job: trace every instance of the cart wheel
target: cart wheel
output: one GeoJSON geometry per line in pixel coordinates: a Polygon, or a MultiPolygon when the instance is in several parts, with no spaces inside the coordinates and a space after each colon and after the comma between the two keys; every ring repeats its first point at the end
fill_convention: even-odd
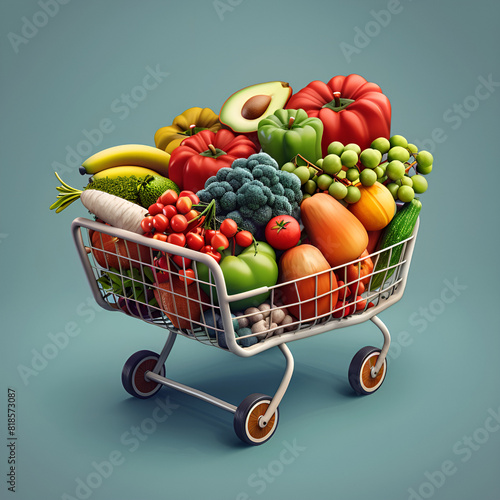
{"type": "MultiPolygon", "coordinates": [[[[133,354],[126,362],[122,371],[122,384],[126,391],[133,396],[142,399],[146,399],[151,397],[157,393],[163,385],[152,381],[145,379],[145,373],[153,370],[160,356],[154,352],[147,350],[142,350],[133,354]]],[[[161,366],[160,376],[165,376],[165,367],[161,366]]]]}
{"type": "Polygon", "coordinates": [[[258,445],[262,444],[270,439],[274,433],[277,427],[279,418],[279,410],[277,409],[264,429],[259,426],[259,418],[264,415],[270,403],[272,398],[263,394],[251,394],[243,400],[237,408],[234,418],[234,428],[237,435],[243,442],[252,445],[258,445]]]}
{"type": "Polygon", "coordinates": [[[356,393],[363,395],[367,395],[376,391],[382,384],[385,378],[387,370],[387,360],[384,361],[378,374],[374,379],[371,375],[371,369],[376,363],[381,352],[381,350],[375,347],[368,346],[359,350],[353,358],[349,367],[348,377],[350,384],[356,393]]]}

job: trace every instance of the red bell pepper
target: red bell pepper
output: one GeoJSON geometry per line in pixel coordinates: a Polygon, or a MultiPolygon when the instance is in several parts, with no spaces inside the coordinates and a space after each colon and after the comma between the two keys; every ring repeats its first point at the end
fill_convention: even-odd
{"type": "Polygon", "coordinates": [[[223,129],[215,133],[209,130],[204,130],[184,140],[181,145],[174,149],[171,156],[169,166],[169,178],[182,190],[188,190],[196,192],[204,188],[205,183],[208,178],[216,174],[219,169],[225,167],[230,167],[234,160],[238,158],[247,158],[259,150],[255,144],[244,135],[236,135],[230,130],[223,129]]]}
{"type": "Polygon", "coordinates": [[[357,144],[363,149],[369,147],[372,141],[379,137],[390,138],[391,112],[390,100],[383,94],[379,86],[374,83],[368,82],[360,75],[352,74],[347,76],[335,76],[326,84],[320,81],[314,81],[292,96],[286,105],[286,109],[304,109],[310,117],[318,117],[323,123],[324,129],[322,139],[322,153],[326,157],[328,145],[335,140],[344,144],[353,143],[357,144]]]}

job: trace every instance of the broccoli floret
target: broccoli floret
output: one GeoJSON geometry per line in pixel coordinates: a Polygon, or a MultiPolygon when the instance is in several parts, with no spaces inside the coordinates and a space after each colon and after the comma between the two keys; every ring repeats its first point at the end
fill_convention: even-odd
{"type": "Polygon", "coordinates": [[[221,182],[213,182],[206,187],[214,199],[219,200],[227,191],[231,191],[233,190],[231,186],[228,182],[225,181],[221,182]]]}
{"type": "Polygon", "coordinates": [[[272,216],[285,215],[291,215],[293,211],[293,208],[288,199],[284,196],[276,196],[274,205],[272,209],[272,216]]]}
{"type": "Polygon", "coordinates": [[[218,181],[216,177],[217,176],[210,176],[205,182],[205,188],[209,187],[207,186],[215,182],[219,182],[218,181]]]}
{"type": "Polygon", "coordinates": [[[231,211],[236,209],[237,207],[237,194],[232,191],[228,191],[221,197],[220,201],[220,205],[221,209],[224,213],[231,212],[231,211]]]}
{"type": "Polygon", "coordinates": [[[228,174],[231,172],[231,168],[227,167],[225,167],[218,170],[215,177],[216,177],[217,181],[222,182],[222,181],[226,181],[227,179],[228,174]]]}
{"type": "MultiPolygon", "coordinates": [[[[227,176],[226,180],[232,187],[233,191],[237,192],[240,187],[246,183],[255,179],[248,170],[238,167],[231,167],[230,171],[227,176]]],[[[240,159],[238,159],[233,162],[233,166],[234,164],[240,159]]]]}
{"type": "MultiPolygon", "coordinates": [[[[268,197],[263,191],[265,187],[260,181],[254,180],[244,184],[237,192],[237,202],[240,207],[247,207],[253,210],[257,210],[268,203],[268,197]]],[[[268,187],[267,189],[271,195],[272,194],[268,187]]]]}
{"type": "Polygon", "coordinates": [[[296,192],[301,190],[301,182],[299,178],[294,174],[290,172],[279,170],[278,174],[280,182],[285,188],[289,188],[296,192]]]}
{"type": "Polygon", "coordinates": [[[237,158],[239,159],[234,160],[231,166],[231,169],[242,168],[246,169],[247,163],[247,159],[245,158],[237,158]]]}
{"type": "Polygon", "coordinates": [[[279,166],[277,162],[269,155],[266,153],[262,152],[251,155],[248,159],[248,164],[250,169],[254,168],[256,164],[264,165],[268,165],[272,167],[279,172],[279,166]]]}
{"type": "Polygon", "coordinates": [[[258,226],[265,226],[273,216],[273,208],[270,206],[266,206],[255,212],[254,211],[252,219],[254,223],[258,226]]]}
{"type": "Polygon", "coordinates": [[[267,205],[271,206],[271,208],[274,204],[275,200],[275,196],[272,192],[270,188],[266,186],[264,186],[263,185],[262,190],[264,194],[267,198],[267,205]]]}
{"type": "Polygon", "coordinates": [[[234,220],[240,228],[243,222],[243,218],[239,210],[233,210],[226,215],[225,218],[229,218],[234,220]]]}
{"type": "Polygon", "coordinates": [[[284,196],[285,191],[283,186],[282,184],[278,182],[278,183],[271,186],[270,187],[271,192],[276,195],[279,196],[284,196]]]}
{"type": "Polygon", "coordinates": [[[203,190],[198,191],[197,194],[201,202],[209,203],[212,199],[212,196],[210,192],[206,189],[201,189],[203,190]]]}
{"type": "Polygon", "coordinates": [[[278,174],[278,171],[269,165],[263,164],[258,164],[253,168],[252,173],[255,179],[259,180],[266,186],[270,187],[276,184],[280,181],[278,174]]]}
{"type": "Polygon", "coordinates": [[[242,228],[240,229],[246,230],[250,232],[254,235],[258,234],[258,229],[254,223],[249,219],[243,219],[242,223],[237,225],[242,228]]]}

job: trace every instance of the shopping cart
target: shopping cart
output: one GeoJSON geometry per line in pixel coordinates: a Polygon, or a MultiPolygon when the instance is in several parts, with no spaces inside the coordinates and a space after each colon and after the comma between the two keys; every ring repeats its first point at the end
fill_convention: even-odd
{"type": "MultiPolygon", "coordinates": [[[[160,354],[147,350],[136,352],[126,362],[122,371],[122,383],[127,392],[138,398],[150,398],[164,386],[189,394],[234,414],[234,429],[240,440],[252,445],[262,444],[271,438],[277,428],[279,416],[278,407],[289,385],[294,367],[294,360],[287,343],[370,320],[380,329],[383,336],[383,348],[367,346],[357,352],[349,365],[348,380],[356,393],[364,395],[373,393],[383,384],[387,371],[386,357],[390,344],[390,332],[377,315],[402,298],[404,291],[419,224],[418,220],[411,236],[402,242],[371,254],[375,269],[364,277],[365,291],[359,295],[361,278],[351,282],[347,280],[346,265],[326,271],[344,278],[336,290],[318,294],[317,284],[323,272],[306,278],[316,284],[314,297],[301,299],[301,279],[228,296],[222,269],[211,256],[83,218],[76,218],[72,224],[72,234],[95,301],[106,310],[122,312],[140,320],[166,329],[169,333],[160,354]],[[249,395],[237,406],[165,376],[165,362],[178,335],[248,358],[277,346],[287,361],[284,374],[273,397],[258,393],[249,395]],[[233,314],[230,307],[252,297],[266,299],[266,309],[262,313],[264,320],[258,333],[236,328],[252,318],[247,314],[233,314]],[[209,278],[203,281],[198,275],[187,277],[187,258],[209,268],[209,278]],[[273,323],[273,317],[285,307],[299,312],[284,326],[273,323]],[[282,305],[284,290],[295,292],[297,302],[282,305]],[[326,312],[317,305],[334,294],[337,299],[326,312]],[[346,285],[352,290],[355,300],[348,303],[346,285]],[[305,303],[313,314],[303,314],[305,303]],[[379,260],[388,263],[380,269],[379,260]],[[178,256],[174,264],[171,256],[178,256]],[[399,256],[395,263],[392,255],[399,256]],[[167,257],[159,264],[162,255],[167,257]]],[[[360,269],[363,257],[351,262],[360,269]]]]}

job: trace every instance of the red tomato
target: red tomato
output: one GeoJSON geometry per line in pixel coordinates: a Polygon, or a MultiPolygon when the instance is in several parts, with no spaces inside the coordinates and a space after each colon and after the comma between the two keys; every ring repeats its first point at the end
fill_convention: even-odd
{"type": "Polygon", "coordinates": [[[236,238],[236,243],[242,247],[247,247],[251,245],[253,241],[253,234],[248,231],[244,230],[236,233],[235,240],[236,238]]]}
{"type": "Polygon", "coordinates": [[[172,189],[170,189],[166,191],[158,198],[157,202],[161,203],[166,206],[167,205],[174,205],[178,199],[178,195],[176,191],[172,189]]]}
{"type": "Polygon", "coordinates": [[[152,216],[162,213],[164,206],[163,204],[157,202],[149,206],[148,211],[148,213],[152,216]]]}
{"type": "Polygon", "coordinates": [[[237,225],[235,221],[231,219],[226,219],[221,223],[220,228],[221,233],[225,235],[228,239],[232,237],[236,234],[238,229],[237,225]]]}
{"type": "Polygon", "coordinates": [[[185,216],[181,214],[175,214],[170,220],[170,225],[171,229],[175,232],[181,233],[181,232],[185,231],[188,226],[188,221],[187,221],[185,216]]]}
{"type": "Polygon", "coordinates": [[[205,232],[205,240],[207,245],[210,245],[211,243],[212,238],[217,232],[216,230],[210,229],[205,232]]]}
{"type": "Polygon", "coordinates": [[[147,233],[151,231],[153,227],[153,217],[151,216],[147,216],[143,218],[141,222],[141,229],[145,232],[143,233],[147,233]]]}
{"type": "Polygon", "coordinates": [[[186,196],[190,198],[192,202],[193,205],[195,205],[199,204],[200,201],[199,198],[193,191],[184,190],[180,192],[179,197],[179,198],[182,197],[186,196]]]}
{"type": "Polygon", "coordinates": [[[211,246],[218,251],[224,250],[228,248],[229,246],[229,241],[227,237],[223,234],[220,232],[213,236],[211,242],[211,246]]]}
{"type": "Polygon", "coordinates": [[[203,237],[199,234],[193,233],[194,232],[189,232],[186,236],[187,247],[193,250],[200,251],[203,246],[205,245],[205,241],[203,237]]]}
{"type": "Polygon", "coordinates": [[[164,214],[160,213],[160,214],[155,215],[152,222],[154,227],[156,231],[160,233],[164,233],[169,227],[169,220],[164,214]]]}
{"type": "Polygon", "coordinates": [[[168,237],[167,242],[179,246],[184,247],[186,243],[186,236],[182,233],[171,233],[168,237]]]}
{"type": "Polygon", "coordinates": [[[165,205],[163,209],[163,214],[167,216],[170,220],[175,214],[176,216],[178,212],[175,206],[176,205],[165,205]]]}
{"type": "Polygon", "coordinates": [[[158,233],[158,232],[153,235],[153,239],[156,239],[160,241],[166,242],[167,240],[167,235],[163,233],[158,233]]]}
{"type": "Polygon", "coordinates": [[[185,196],[181,197],[179,197],[175,205],[177,209],[178,212],[182,214],[186,214],[191,210],[192,206],[192,201],[189,197],[185,196]]]}
{"type": "Polygon", "coordinates": [[[272,218],[268,223],[265,230],[265,237],[267,241],[273,248],[281,250],[286,250],[295,246],[296,246],[300,239],[301,233],[299,222],[294,217],[287,215],[281,215],[272,218]]]}
{"type": "Polygon", "coordinates": [[[191,266],[191,259],[179,256],[180,255],[172,255],[172,259],[177,266],[178,266],[182,269],[186,269],[191,266]]]}
{"type": "Polygon", "coordinates": [[[181,269],[179,272],[179,277],[180,281],[184,282],[185,281],[186,282],[188,286],[192,284],[194,282],[195,274],[194,270],[190,268],[186,269],[181,269]]]}

